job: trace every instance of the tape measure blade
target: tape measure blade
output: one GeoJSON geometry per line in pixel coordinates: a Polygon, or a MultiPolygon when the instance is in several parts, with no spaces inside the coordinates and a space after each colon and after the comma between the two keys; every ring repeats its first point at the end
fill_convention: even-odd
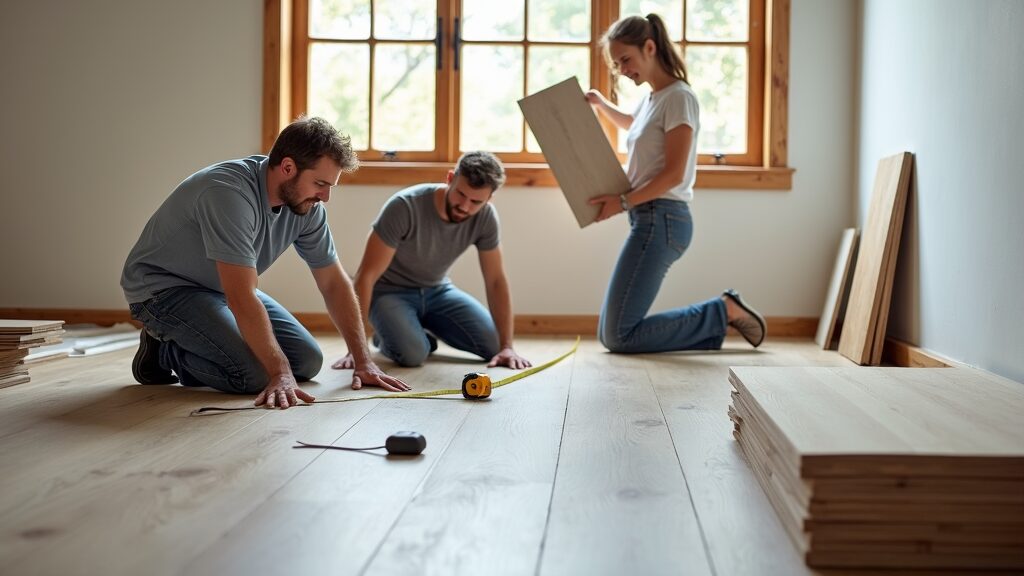
{"type": "Polygon", "coordinates": [[[492,384],[492,388],[499,387],[529,376],[552,366],[560,362],[577,351],[580,340],[578,335],[572,348],[568,351],[560,356],[541,365],[533,367],[500,380],[492,384]]]}

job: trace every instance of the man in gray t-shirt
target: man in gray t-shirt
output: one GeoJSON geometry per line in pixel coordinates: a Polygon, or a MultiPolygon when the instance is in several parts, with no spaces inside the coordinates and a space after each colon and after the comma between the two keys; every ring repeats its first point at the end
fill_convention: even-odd
{"type": "Polygon", "coordinates": [[[218,163],[193,174],[178,186],[150,219],[126,261],[120,281],[134,318],[145,325],[132,367],[134,378],[143,384],[181,383],[188,386],[208,386],[230,393],[258,394],[255,404],[285,408],[314,398],[297,387],[296,380],[309,380],[319,372],[324,358],[314,338],[286,309],[257,288],[258,276],[292,245],[309,266],[330,314],[355,356],[352,388],[375,384],[392,391],[409,390],[402,381],[386,375],[371,361],[353,287],[338,260],[322,203],[327,201],[342,172],[355,170],[356,160],[349,140],[320,118],[296,120],[281,132],[269,155],[218,163]]]}
{"type": "MultiPolygon", "coordinates": [[[[364,320],[374,327],[374,341],[384,355],[403,366],[420,366],[435,348],[439,339],[458,349],[468,351],[489,361],[489,366],[501,365],[517,369],[532,365],[514,351],[511,294],[502,261],[497,212],[489,200],[504,181],[504,171],[496,156],[485,152],[468,152],[460,158],[454,170],[448,172],[446,184],[422,184],[400,191],[389,200],[374,223],[354,282],[364,320]],[[489,312],[476,299],[455,287],[447,276],[450,266],[471,245],[476,246],[486,289],[489,312]]],[[[351,368],[354,360],[350,354],[334,363],[334,368],[351,368]]]]}

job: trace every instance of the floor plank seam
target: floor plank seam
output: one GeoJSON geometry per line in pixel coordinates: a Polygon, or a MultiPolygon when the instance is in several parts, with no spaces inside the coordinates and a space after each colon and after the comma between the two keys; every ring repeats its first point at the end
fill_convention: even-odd
{"type": "MultiPolygon", "coordinates": [[[[190,559],[179,573],[184,574],[191,574],[190,568],[197,561],[211,548],[216,546],[229,534],[240,525],[244,525],[251,516],[259,511],[260,506],[256,506],[235,524],[225,529],[210,545],[203,548],[190,559]]],[[[296,478],[323,456],[326,451],[325,450],[310,459],[305,465],[300,468],[266,496],[261,504],[271,501],[275,496],[283,490],[296,478]]],[[[331,444],[335,443],[362,421],[384,401],[379,401],[377,405],[368,410],[341,433],[331,444]]],[[[266,413],[254,419],[240,428],[234,433],[230,434],[213,444],[214,446],[223,442],[236,433],[267,417],[272,410],[268,408],[266,413]]]]}
{"type": "Polygon", "coordinates": [[[575,354],[572,359],[572,369],[568,374],[570,379],[566,393],[561,430],[559,437],[558,448],[558,456],[555,463],[555,469],[548,498],[548,504],[544,528],[537,556],[536,566],[534,572],[535,576],[539,576],[546,546],[550,524],[554,493],[557,483],[559,467],[561,460],[562,450],[562,446],[565,436],[566,424],[568,411],[574,378],[576,364],[579,354],[575,354]]]}
{"type": "Polygon", "coordinates": [[[659,408],[662,414],[664,424],[668,433],[673,449],[683,480],[685,490],[696,520],[701,539],[708,565],[712,575],[718,574],[708,540],[700,514],[694,501],[692,492],[690,489],[686,472],[683,466],[671,427],[668,422],[661,397],[659,395],[649,372],[645,369],[649,384],[657,400],[659,408]]]}
{"type": "Polygon", "coordinates": [[[385,532],[385,536],[374,547],[373,551],[369,554],[365,563],[358,571],[358,575],[365,575],[376,559],[383,546],[387,541],[389,536],[400,522],[409,508],[419,495],[435,469],[465,425],[472,410],[472,406],[464,415],[461,421],[441,450],[412,492],[410,497],[403,505],[400,512],[395,516],[394,520],[385,532]]]}

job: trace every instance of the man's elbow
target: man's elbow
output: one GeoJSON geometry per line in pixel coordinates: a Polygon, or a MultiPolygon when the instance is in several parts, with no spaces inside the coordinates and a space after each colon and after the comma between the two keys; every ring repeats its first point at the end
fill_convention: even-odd
{"type": "Polygon", "coordinates": [[[489,296],[496,295],[509,294],[510,292],[509,282],[503,277],[492,281],[486,284],[486,292],[489,296]]]}

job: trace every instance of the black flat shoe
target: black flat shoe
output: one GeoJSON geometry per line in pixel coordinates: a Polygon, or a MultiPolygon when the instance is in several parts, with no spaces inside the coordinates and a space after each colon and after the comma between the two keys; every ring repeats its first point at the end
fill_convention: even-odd
{"type": "Polygon", "coordinates": [[[149,334],[146,330],[142,328],[140,336],[140,344],[132,363],[132,373],[135,380],[141,384],[173,384],[178,382],[178,378],[169,371],[160,367],[158,359],[161,342],[149,334]]]}
{"type": "Polygon", "coordinates": [[[736,319],[728,324],[737,329],[744,338],[756,349],[765,339],[767,328],[766,322],[761,314],[745,303],[739,293],[731,288],[722,293],[734,301],[747,315],[736,319]]]}

